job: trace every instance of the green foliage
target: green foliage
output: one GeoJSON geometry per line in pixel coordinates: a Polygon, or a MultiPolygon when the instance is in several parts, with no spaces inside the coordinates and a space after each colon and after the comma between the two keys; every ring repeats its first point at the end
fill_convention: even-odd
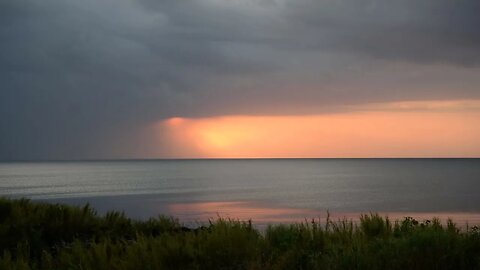
{"type": "Polygon", "coordinates": [[[25,199],[16,200],[0,199],[0,269],[160,269],[480,269],[480,231],[478,227],[471,227],[461,230],[449,219],[445,226],[437,219],[420,222],[410,217],[392,223],[389,219],[373,213],[361,216],[359,224],[346,220],[333,222],[329,219],[323,224],[315,221],[286,225],[270,225],[261,233],[248,222],[220,218],[210,222],[208,226],[191,229],[182,226],[177,220],[162,216],[144,221],[135,221],[118,212],[110,212],[103,216],[98,215],[90,206],[75,207],[58,204],[35,203],[25,199]]]}

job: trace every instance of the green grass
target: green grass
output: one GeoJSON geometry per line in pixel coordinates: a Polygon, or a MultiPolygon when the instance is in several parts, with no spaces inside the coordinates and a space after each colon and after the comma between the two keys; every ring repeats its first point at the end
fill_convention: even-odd
{"type": "Polygon", "coordinates": [[[438,220],[419,222],[411,218],[393,222],[376,214],[362,215],[358,224],[345,220],[320,223],[314,221],[288,225],[272,225],[260,232],[249,222],[221,219],[210,222],[208,226],[189,229],[182,226],[177,220],[162,216],[145,221],[133,220],[118,212],[111,212],[101,217],[90,206],[76,207],[59,204],[36,203],[25,199],[16,200],[0,199],[0,269],[291,269],[480,269],[480,231],[476,226],[460,230],[450,220],[444,225],[438,220]]]}

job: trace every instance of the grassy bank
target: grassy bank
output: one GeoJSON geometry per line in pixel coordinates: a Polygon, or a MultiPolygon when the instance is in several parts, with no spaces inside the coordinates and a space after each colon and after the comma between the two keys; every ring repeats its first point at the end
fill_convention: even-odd
{"type": "Polygon", "coordinates": [[[460,231],[451,221],[444,226],[437,220],[421,222],[408,218],[398,222],[393,222],[374,214],[363,216],[357,225],[347,221],[325,222],[321,224],[315,222],[287,225],[273,225],[261,233],[248,222],[219,219],[204,227],[193,229],[183,228],[178,221],[165,217],[153,218],[147,221],[132,220],[117,212],[112,212],[100,217],[90,206],[78,207],[32,202],[24,199],[18,200],[0,199],[0,269],[480,269],[480,230],[475,227],[460,231]]]}

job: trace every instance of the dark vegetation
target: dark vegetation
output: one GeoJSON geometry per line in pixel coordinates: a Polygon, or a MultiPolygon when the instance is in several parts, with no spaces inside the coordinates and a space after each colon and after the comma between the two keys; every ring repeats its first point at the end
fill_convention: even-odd
{"type": "Polygon", "coordinates": [[[408,217],[396,223],[375,214],[363,215],[359,223],[348,221],[307,222],[288,225],[272,225],[261,233],[248,222],[220,219],[211,222],[208,226],[189,230],[173,218],[159,217],[144,221],[131,220],[121,213],[111,212],[101,217],[90,206],[76,207],[58,204],[35,203],[25,199],[16,200],[0,199],[0,269],[480,269],[480,231],[476,226],[459,230],[450,220],[443,226],[438,219],[420,222],[408,217]]]}

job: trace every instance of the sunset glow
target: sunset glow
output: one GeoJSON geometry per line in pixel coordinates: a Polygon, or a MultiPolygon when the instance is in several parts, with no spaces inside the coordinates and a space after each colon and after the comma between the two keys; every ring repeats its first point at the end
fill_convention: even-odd
{"type": "Polygon", "coordinates": [[[169,134],[168,140],[170,145],[179,150],[171,154],[176,157],[192,157],[229,158],[244,157],[248,158],[267,157],[434,157],[438,156],[453,157],[471,157],[480,156],[480,122],[480,103],[476,101],[434,101],[430,102],[413,102],[374,104],[360,107],[345,113],[338,113],[311,115],[279,116],[228,116],[205,118],[172,118],[160,123],[159,128],[169,134]]]}

